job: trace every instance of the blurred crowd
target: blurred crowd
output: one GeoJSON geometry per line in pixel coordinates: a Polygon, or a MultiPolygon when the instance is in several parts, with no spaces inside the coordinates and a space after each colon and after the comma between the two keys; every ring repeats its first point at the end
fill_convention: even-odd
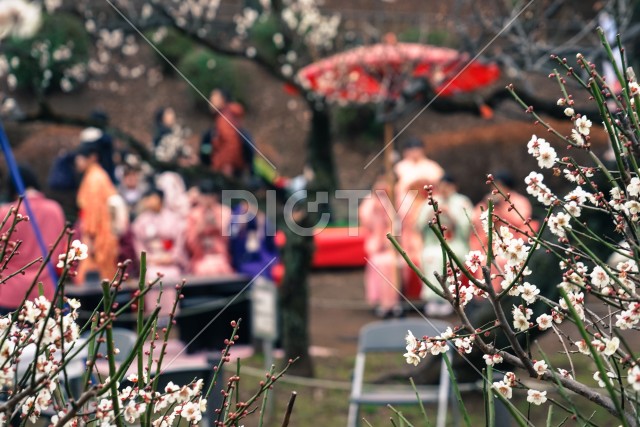
{"type": "MultiPolygon", "coordinates": [[[[53,164],[47,184],[48,188],[72,194],[78,214],[74,226],[74,238],[88,245],[88,259],[80,263],[75,281],[81,285],[97,284],[105,278],[113,278],[119,261],[132,260],[128,270],[131,277],[138,277],[141,252],[146,254],[147,281],[162,274],[165,283],[176,283],[186,276],[221,276],[236,272],[273,278],[273,267],[266,268],[278,254],[269,218],[246,200],[229,207],[221,199],[221,187],[211,178],[187,180],[176,171],[156,170],[133,152],[117,148],[107,130],[108,117],[95,112],[94,121],[104,126],[82,129],[73,149],[60,154],[53,164]]],[[[443,265],[440,241],[430,228],[436,216],[433,206],[435,200],[443,234],[456,256],[463,260],[470,250],[481,250],[488,245],[483,238],[481,217],[487,205],[474,206],[458,187],[455,178],[426,156],[424,142],[414,137],[407,139],[393,168],[376,180],[372,189],[387,196],[366,198],[359,207],[360,227],[363,234],[368,262],[365,272],[365,294],[368,303],[379,317],[397,317],[403,314],[401,293],[424,301],[426,314],[432,316],[447,315],[451,307],[421,282],[400,256],[387,238],[387,232],[396,235],[409,258],[421,268],[426,278],[439,287],[437,275],[445,277],[449,266],[443,265]],[[398,210],[396,218],[385,202],[398,210]]],[[[301,175],[290,179],[276,176],[266,177],[258,172],[259,156],[254,156],[254,144],[244,124],[242,106],[230,101],[223,90],[214,90],[210,95],[211,119],[197,146],[185,143],[191,132],[180,125],[172,108],[160,108],[153,119],[155,128],[150,145],[157,166],[171,164],[186,172],[197,165],[258,191],[260,182],[287,189],[288,194],[304,189],[313,178],[313,173],[307,166],[301,175]]],[[[23,165],[20,172],[25,182],[27,199],[42,228],[38,244],[23,244],[21,251],[25,256],[15,260],[15,269],[42,255],[42,247],[50,247],[65,225],[65,217],[57,202],[45,198],[33,172],[23,165]]],[[[494,173],[495,184],[502,193],[510,195],[509,203],[494,194],[487,195],[494,200],[494,213],[519,229],[531,215],[531,203],[513,190],[513,179],[507,172],[494,173]]],[[[21,278],[23,284],[0,288],[0,312],[15,308],[17,295],[24,297],[39,267],[34,265],[21,278]]],[[[46,268],[41,281],[50,283],[44,294],[53,292],[53,273],[46,268]]],[[[160,305],[168,310],[175,295],[167,288],[160,305]]],[[[26,235],[18,235],[23,242],[37,240],[26,235]]],[[[18,191],[13,187],[9,198],[15,201],[18,191]]],[[[19,233],[29,233],[29,227],[21,226],[19,233]]],[[[37,289],[32,289],[32,297],[37,296],[37,289]]]]}
{"type": "MultiPolygon", "coordinates": [[[[73,237],[88,245],[88,258],[79,264],[75,283],[90,287],[115,276],[118,262],[133,260],[128,269],[129,277],[137,277],[140,265],[140,253],[146,252],[147,281],[153,280],[161,273],[165,284],[177,283],[185,276],[221,276],[238,272],[254,276],[259,273],[271,279],[271,268],[266,268],[278,255],[273,236],[266,232],[269,226],[266,216],[246,200],[229,207],[221,202],[221,188],[212,177],[188,181],[175,171],[156,171],[132,151],[117,149],[111,136],[106,130],[108,119],[104,114],[94,113],[93,120],[106,126],[82,129],[73,149],[60,153],[53,163],[47,185],[51,189],[73,195],[77,211],[73,237]]],[[[174,111],[170,108],[159,109],[155,117],[155,132],[150,145],[157,164],[170,163],[186,169],[198,163],[230,178],[251,182],[252,145],[247,132],[241,129],[242,110],[241,105],[229,102],[223,91],[215,90],[210,97],[212,118],[209,128],[204,130],[200,146],[191,148],[185,141],[189,132],[179,125],[174,111]]],[[[26,164],[19,167],[26,189],[26,198],[41,228],[37,237],[29,225],[19,225],[17,237],[24,242],[21,253],[6,270],[19,269],[27,262],[42,256],[39,240],[49,249],[65,226],[66,220],[61,207],[56,201],[46,198],[34,172],[26,164]]],[[[8,311],[17,307],[29,287],[40,266],[33,266],[26,270],[22,282],[11,287],[0,287],[0,311],[8,311]],[[5,298],[9,293],[16,298],[5,298]]],[[[47,296],[52,296],[54,272],[46,268],[41,277],[47,296]]],[[[10,185],[9,203],[4,208],[4,215],[20,194],[12,180],[8,180],[10,185]]],[[[172,287],[167,286],[162,299],[173,300],[172,287]]],[[[37,296],[38,288],[32,290],[30,297],[37,296]]],[[[64,253],[66,248],[60,247],[54,253],[64,253]]],[[[171,303],[160,302],[162,307],[171,307],[171,303]]],[[[22,205],[20,213],[28,214],[22,205]]]]}
{"type": "MultiPolygon", "coordinates": [[[[422,283],[420,279],[399,254],[387,237],[388,232],[394,234],[407,255],[437,289],[441,289],[439,278],[446,278],[451,265],[443,265],[443,251],[440,241],[431,228],[436,220],[434,201],[437,205],[437,216],[445,238],[453,253],[464,262],[470,250],[484,251],[488,243],[482,225],[482,215],[487,209],[486,201],[491,198],[494,204],[493,214],[518,229],[524,229],[526,219],[531,218],[532,206],[528,199],[515,191],[513,178],[507,171],[499,171],[492,175],[497,190],[489,194],[476,206],[459,190],[455,177],[447,173],[438,163],[426,157],[424,141],[411,136],[404,143],[401,156],[389,173],[379,176],[373,187],[374,193],[393,196],[386,202],[385,197],[375,196],[364,200],[359,209],[360,225],[365,237],[365,251],[368,261],[365,270],[365,297],[377,316],[385,318],[403,316],[402,296],[419,297],[424,303],[424,314],[434,317],[445,316],[451,313],[452,306],[422,283]],[[386,203],[392,203],[397,211],[395,221],[392,209],[386,203]],[[508,203],[499,193],[510,195],[508,203]]],[[[506,260],[496,259],[496,265],[503,266],[506,260]]],[[[460,277],[464,286],[467,282],[464,277],[460,277]]]]}

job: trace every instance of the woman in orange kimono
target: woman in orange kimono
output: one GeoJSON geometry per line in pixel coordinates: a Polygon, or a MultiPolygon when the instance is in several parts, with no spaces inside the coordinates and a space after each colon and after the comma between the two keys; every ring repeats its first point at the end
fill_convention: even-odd
{"type": "Polygon", "coordinates": [[[80,210],[79,217],[79,225],[82,241],[89,246],[89,256],[87,260],[79,264],[77,280],[81,284],[85,283],[87,272],[97,272],[100,279],[112,279],[116,272],[118,251],[118,238],[112,228],[112,223],[109,200],[112,196],[117,195],[117,191],[107,173],[100,165],[98,155],[98,146],[94,143],[82,143],[76,153],[75,164],[76,170],[83,175],[77,195],[77,205],[80,210]]]}

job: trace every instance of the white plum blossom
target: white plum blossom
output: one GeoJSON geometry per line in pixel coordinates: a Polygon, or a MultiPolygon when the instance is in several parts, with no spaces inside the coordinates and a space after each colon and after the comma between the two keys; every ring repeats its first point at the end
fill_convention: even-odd
{"type": "Polygon", "coordinates": [[[624,210],[627,214],[631,216],[632,221],[636,221],[639,219],[640,209],[640,202],[636,200],[630,200],[624,203],[624,210]]]}
{"type": "Polygon", "coordinates": [[[202,416],[199,403],[193,402],[187,402],[182,405],[180,415],[192,424],[196,424],[200,422],[202,418],[202,416]]]}
{"type": "Polygon", "coordinates": [[[527,393],[528,393],[527,397],[527,401],[535,405],[541,405],[547,401],[547,397],[546,396],[547,392],[545,391],[540,391],[532,389],[529,389],[527,393]]]}
{"type": "Polygon", "coordinates": [[[615,354],[619,347],[620,343],[620,341],[618,337],[613,337],[610,339],[605,338],[603,339],[605,346],[603,353],[607,356],[611,356],[615,354]]]}
{"type": "Polygon", "coordinates": [[[134,400],[130,400],[126,406],[123,414],[125,421],[130,424],[134,424],[135,420],[139,418],[146,410],[146,404],[143,402],[137,404],[134,400]]]}
{"type": "Polygon", "coordinates": [[[571,133],[571,138],[577,145],[582,146],[585,144],[584,136],[577,130],[572,128],[571,133]]]}
{"type": "Polygon", "coordinates": [[[596,203],[596,199],[594,195],[584,190],[581,186],[577,186],[577,187],[565,196],[564,200],[568,202],[574,202],[579,205],[584,205],[588,201],[595,205],[596,203]]]}
{"type": "Polygon", "coordinates": [[[88,246],[80,241],[75,239],[71,244],[68,253],[59,255],[59,261],[57,265],[58,268],[63,268],[69,265],[75,261],[79,261],[87,259],[88,255],[88,246]]]}
{"type": "Polygon", "coordinates": [[[409,351],[414,349],[418,346],[418,342],[417,340],[410,330],[409,329],[405,338],[406,342],[406,350],[409,351]]]}
{"type": "Polygon", "coordinates": [[[540,145],[545,145],[547,144],[545,140],[541,138],[539,138],[535,135],[532,135],[531,139],[530,140],[527,145],[528,151],[528,153],[536,157],[539,155],[540,145]]]}
{"type": "Polygon", "coordinates": [[[624,207],[624,196],[620,188],[618,187],[613,187],[610,191],[610,193],[611,199],[609,203],[614,209],[618,210],[622,210],[624,207]]]}
{"type": "Polygon", "coordinates": [[[527,185],[526,189],[527,193],[537,198],[538,201],[546,206],[550,206],[556,198],[556,197],[551,191],[543,182],[543,175],[537,172],[532,172],[525,178],[525,182],[527,185]]]}
{"type": "MultiPolygon", "coordinates": [[[[405,338],[407,351],[403,356],[408,364],[418,365],[422,359],[429,353],[435,356],[448,352],[449,347],[447,341],[454,338],[455,334],[449,326],[442,334],[436,337],[431,337],[424,340],[417,340],[409,330],[405,338]]],[[[465,351],[471,345],[472,339],[466,338],[458,343],[465,351]]]]}
{"type": "Polygon", "coordinates": [[[628,309],[623,311],[616,315],[616,327],[622,330],[632,329],[640,320],[640,303],[633,302],[628,305],[628,309]]]}
{"type": "Polygon", "coordinates": [[[502,395],[503,397],[507,399],[511,399],[512,397],[512,393],[513,393],[511,385],[503,381],[498,381],[500,382],[494,382],[492,386],[492,388],[502,395]]]}
{"type": "Polygon", "coordinates": [[[559,212],[550,216],[548,220],[549,230],[555,235],[559,237],[566,237],[566,230],[570,230],[572,227],[570,223],[571,218],[568,213],[559,212]]]}
{"type": "Polygon", "coordinates": [[[553,320],[552,316],[548,314],[542,314],[536,318],[536,322],[540,330],[545,330],[551,328],[553,320]]]}
{"type": "Polygon", "coordinates": [[[534,134],[531,139],[528,143],[528,151],[532,156],[538,160],[538,164],[540,168],[552,168],[557,160],[557,155],[555,150],[544,138],[539,138],[534,134]]]}
{"type": "Polygon", "coordinates": [[[574,109],[570,107],[568,107],[564,109],[564,114],[569,117],[573,116],[575,113],[574,109]]]}
{"type": "Polygon", "coordinates": [[[514,328],[519,331],[524,331],[530,328],[529,320],[533,312],[531,309],[523,307],[522,306],[518,307],[514,306],[512,311],[514,328]]]}
{"type": "Polygon", "coordinates": [[[487,365],[492,366],[499,364],[503,362],[503,356],[498,353],[496,353],[491,355],[486,353],[483,357],[484,360],[487,365]]]}
{"type": "Polygon", "coordinates": [[[555,150],[552,146],[547,146],[540,149],[539,154],[537,157],[538,163],[539,168],[552,168],[555,164],[557,160],[557,155],[555,150]]]}
{"type": "MultiPolygon", "coordinates": [[[[60,375],[64,363],[70,362],[62,355],[73,355],[79,338],[79,326],[75,321],[78,317],[79,302],[74,299],[64,299],[69,308],[59,309],[42,295],[32,300],[27,300],[19,310],[19,315],[13,322],[6,316],[0,318],[0,335],[4,335],[0,349],[0,387],[16,387],[15,392],[20,394],[28,385],[15,383],[14,379],[31,370],[34,374],[34,379],[44,385],[18,402],[17,411],[35,423],[42,414],[52,409],[54,395],[58,394],[61,380],[60,375]],[[41,337],[38,348],[33,337],[41,337]]],[[[145,375],[141,385],[137,375],[132,374],[127,377],[133,384],[119,389],[117,399],[121,403],[119,415],[114,412],[113,401],[109,394],[95,402],[90,408],[99,426],[116,425],[116,417],[120,417],[127,425],[134,425],[152,401],[176,403],[171,409],[168,405],[153,405],[152,417],[158,418],[163,410],[163,419],[172,420],[180,416],[192,423],[199,422],[206,407],[206,400],[201,399],[203,380],[194,381],[188,385],[179,387],[170,383],[164,394],[144,390],[149,378],[145,375]]],[[[56,401],[51,421],[55,424],[69,413],[71,406],[56,401]]],[[[79,242],[72,245],[77,257],[81,257],[86,251],[79,242]]],[[[65,426],[77,426],[79,417],[75,416],[65,426]]],[[[107,387],[110,382],[109,377],[101,379],[101,387],[107,387]]]]}
{"type": "Polygon", "coordinates": [[[461,306],[465,306],[474,299],[473,298],[480,290],[473,285],[462,286],[460,280],[457,285],[450,284],[448,288],[454,298],[458,298],[458,300],[461,306]]]}
{"type": "Polygon", "coordinates": [[[454,340],[454,344],[460,353],[470,353],[473,349],[472,345],[474,340],[473,336],[469,337],[457,338],[454,340]]]}
{"type": "Polygon", "coordinates": [[[581,340],[574,343],[578,348],[579,352],[586,355],[589,355],[590,353],[589,347],[585,340],[581,340]]]}
{"type": "Polygon", "coordinates": [[[528,282],[526,282],[519,286],[520,297],[528,304],[534,303],[540,291],[536,286],[528,282]]]}
{"type": "MultiPolygon", "coordinates": [[[[598,383],[599,387],[604,388],[606,385],[604,380],[602,380],[601,376],[599,371],[596,371],[593,375],[593,379],[598,383]]],[[[612,372],[608,371],[610,372],[607,372],[607,377],[611,379],[613,379],[617,378],[616,374],[612,372]]]]}
{"type": "Polygon", "coordinates": [[[608,286],[611,282],[610,273],[606,271],[603,267],[599,266],[595,266],[589,276],[591,280],[591,284],[597,288],[602,288],[608,286]]]}
{"type": "Polygon", "coordinates": [[[580,118],[576,119],[575,123],[574,123],[577,131],[582,135],[587,136],[590,134],[590,129],[592,126],[592,122],[585,116],[581,116],[580,118]]]}
{"type": "Polygon", "coordinates": [[[636,392],[640,391],[640,365],[636,365],[629,369],[627,377],[627,380],[636,392]]]}
{"type": "Polygon", "coordinates": [[[573,377],[568,370],[562,368],[558,368],[558,372],[562,377],[570,379],[573,379],[573,377]]]}
{"type": "Polygon", "coordinates": [[[630,181],[626,188],[627,192],[630,196],[637,197],[640,193],[640,178],[636,177],[632,177],[630,181]]]}
{"type": "Polygon", "coordinates": [[[529,253],[530,247],[524,243],[523,238],[511,239],[503,239],[503,241],[506,245],[502,254],[507,258],[507,264],[511,266],[520,266],[526,259],[529,253]]]}
{"type": "Polygon", "coordinates": [[[417,367],[421,360],[420,356],[416,353],[412,351],[407,351],[403,356],[405,357],[407,364],[411,364],[417,367]]]}
{"type": "Polygon", "coordinates": [[[481,267],[485,260],[485,257],[479,249],[474,251],[470,251],[466,256],[466,260],[465,264],[472,273],[475,273],[481,267]]]}
{"type": "Polygon", "coordinates": [[[573,217],[576,218],[580,217],[581,213],[581,209],[579,205],[574,201],[570,201],[564,205],[564,209],[567,213],[568,214],[573,217]]]}
{"type": "Polygon", "coordinates": [[[548,366],[545,361],[536,361],[533,366],[534,369],[539,376],[545,374],[548,369],[548,366]]]}
{"type": "MultiPolygon", "coordinates": [[[[584,294],[581,292],[567,291],[567,296],[570,302],[572,307],[576,312],[580,319],[584,320],[584,294]]],[[[570,309],[566,302],[564,298],[560,297],[559,304],[561,308],[567,311],[570,309]]]]}
{"type": "Polygon", "coordinates": [[[448,345],[446,341],[444,340],[433,340],[428,342],[426,348],[432,355],[437,356],[435,355],[446,353],[448,350],[448,345]]]}

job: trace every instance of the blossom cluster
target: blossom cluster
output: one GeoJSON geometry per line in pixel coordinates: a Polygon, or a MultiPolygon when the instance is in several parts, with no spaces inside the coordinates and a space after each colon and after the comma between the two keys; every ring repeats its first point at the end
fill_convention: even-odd
{"type": "MultiPolygon", "coordinates": [[[[503,379],[501,381],[493,382],[492,387],[493,389],[506,399],[511,399],[513,395],[513,388],[517,386],[518,382],[516,376],[513,372],[506,372],[503,379]]],[[[541,405],[547,401],[547,396],[546,398],[547,391],[542,391],[534,389],[527,389],[527,402],[528,402],[534,405],[541,405]]],[[[545,362],[536,362],[537,367],[536,369],[545,372],[547,367],[545,362]]]]}
{"type": "MultiPolygon", "coordinates": [[[[0,319],[0,387],[11,392],[9,396],[18,394],[32,385],[22,379],[32,374],[35,381],[32,392],[26,394],[16,405],[16,413],[34,423],[46,412],[54,424],[63,419],[67,419],[70,412],[75,410],[72,404],[54,404],[54,394],[65,393],[65,388],[61,385],[66,373],[73,371],[84,372],[84,361],[87,357],[87,339],[80,339],[80,328],[76,322],[80,303],[73,299],[65,299],[67,308],[63,309],[52,307],[52,302],[41,296],[33,300],[27,300],[19,310],[14,322],[9,315],[0,319]]],[[[153,426],[171,427],[176,419],[181,418],[194,425],[200,422],[206,407],[206,400],[202,395],[203,382],[200,378],[187,385],[179,386],[171,382],[161,391],[152,391],[148,374],[141,380],[134,373],[127,377],[128,385],[116,384],[119,413],[114,411],[114,399],[111,395],[110,381],[108,377],[97,384],[98,389],[107,388],[106,393],[88,402],[83,412],[90,415],[101,425],[114,425],[116,417],[121,417],[129,425],[134,423],[150,408],[154,417],[153,426]]],[[[78,425],[79,417],[73,412],[68,425],[78,425]]],[[[0,426],[6,422],[6,413],[1,413],[0,426]]]]}
{"type": "MultiPolygon", "coordinates": [[[[70,362],[64,362],[64,355],[77,353],[77,344],[79,336],[79,328],[76,322],[79,302],[70,298],[66,301],[68,308],[64,310],[54,307],[43,295],[33,300],[27,300],[17,312],[13,321],[10,315],[0,318],[0,386],[5,390],[11,390],[11,396],[31,385],[23,379],[28,375],[32,375],[33,381],[32,392],[23,397],[16,405],[20,414],[33,422],[53,405],[53,395],[60,387],[62,367],[70,362]]],[[[6,414],[2,413],[2,421],[6,421],[6,414]]]]}
{"type": "Polygon", "coordinates": [[[557,154],[555,150],[548,141],[542,138],[539,138],[534,134],[528,144],[528,151],[538,162],[538,166],[542,169],[550,169],[556,164],[557,158],[557,154]]]}
{"type": "MultiPolygon", "coordinates": [[[[443,354],[447,352],[449,348],[447,341],[454,338],[455,334],[451,328],[447,328],[441,335],[434,337],[423,337],[423,339],[418,340],[411,331],[408,331],[405,338],[406,342],[406,352],[404,356],[408,364],[412,364],[416,366],[429,354],[436,355],[443,354]]],[[[466,348],[469,341],[460,341],[459,344],[466,348]]]]}
{"type": "MultiPolygon", "coordinates": [[[[168,427],[173,425],[176,420],[182,418],[190,424],[197,425],[202,419],[203,414],[206,410],[207,401],[202,397],[203,379],[198,379],[187,385],[179,386],[172,382],[168,383],[162,392],[150,390],[148,381],[143,382],[136,374],[132,374],[127,377],[128,384],[125,388],[118,384],[118,393],[117,400],[120,406],[121,415],[114,411],[114,401],[109,393],[95,403],[95,419],[102,425],[113,425],[117,417],[121,416],[127,424],[133,424],[151,408],[151,413],[155,416],[151,424],[155,427],[168,427]]],[[[67,410],[62,410],[55,415],[58,419],[65,417],[67,410]]],[[[109,383],[107,379],[105,386],[109,383]]]]}
{"type": "Polygon", "coordinates": [[[615,211],[620,212],[627,216],[632,222],[637,222],[640,218],[640,178],[634,175],[630,180],[624,191],[619,187],[613,187],[610,191],[610,205],[615,211]]]}
{"type": "MultiPolygon", "coordinates": [[[[640,363],[630,350],[624,331],[638,332],[640,323],[640,296],[637,291],[640,274],[637,246],[637,225],[640,220],[640,175],[637,164],[640,135],[632,124],[640,121],[633,98],[625,98],[625,91],[616,98],[594,71],[588,84],[601,84],[605,107],[601,107],[612,158],[601,160],[590,152],[594,133],[592,119],[578,113],[570,94],[557,101],[572,122],[571,135],[565,136],[543,124],[571,148],[589,152],[593,165],[583,165],[571,157],[560,157],[549,141],[533,134],[526,148],[541,169],[533,171],[524,179],[527,193],[547,209],[543,230],[538,232],[529,218],[523,218],[523,225],[513,226],[488,209],[481,217],[482,229],[475,232],[487,234],[493,247],[470,251],[459,264],[456,273],[450,264],[447,272],[448,300],[452,296],[460,301],[459,308],[463,310],[468,301],[479,296],[490,298],[499,320],[493,325],[473,326],[467,316],[461,316],[462,325],[437,337],[416,339],[409,331],[405,359],[409,364],[418,364],[428,353],[437,354],[449,344],[461,353],[468,353],[473,345],[483,350],[486,365],[499,367],[505,361],[520,360],[530,376],[585,395],[587,390],[606,387],[613,399],[640,391],[640,363]],[[534,360],[523,344],[515,343],[521,334],[527,336],[537,331],[552,330],[562,342],[571,370],[550,366],[550,361],[534,360]],[[561,275],[546,286],[555,286],[561,295],[557,299],[531,282],[529,263],[536,250],[548,254],[546,262],[559,262],[561,275]],[[588,381],[579,384],[572,360],[575,357],[588,357],[598,362],[588,381]],[[563,176],[570,187],[564,195],[551,189],[544,181],[544,171],[551,171],[554,176],[563,176]],[[483,339],[494,328],[500,329],[510,340],[512,347],[499,347],[483,339]],[[591,229],[591,219],[594,214],[609,217],[609,230],[591,229]],[[608,313],[587,306],[589,300],[600,300],[608,313]],[[456,280],[456,275],[466,275],[471,283],[468,287],[456,280]],[[569,332],[573,323],[579,325],[580,339],[569,332]],[[602,234],[617,231],[620,242],[602,234]],[[607,259],[598,253],[604,248],[612,255],[607,259]],[[472,331],[468,336],[459,335],[461,330],[472,331]],[[549,240],[546,230],[553,236],[549,240]]],[[[526,389],[528,403],[540,405],[547,401],[547,391],[528,388],[508,371],[502,380],[493,382],[493,391],[507,399],[512,398],[514,387],[526,389]]],[[[640,88],[633,74],[627,69],[628,82],[623,86],[630,97],[640,96],[640,88]]],[[[496,187],[494,194],[501,194],[509,203],[509,196],[496,187]]],[[[573,70],[566,68],[570,77],[573,70]]]]}
{"type": "Polygon", "coordinates": [[[80,241],[76,239],[71,244],[67,253],[59,254],[57,268],[63,268],[69,266],[73,263],[77,261],[81,261],[87,259],[88,255],[88,246],[80,241]]]}
{"type": "MultiPolygon", "coordinates": [[[[289,0],[283,2],[283,6],[279,12],[279,19],[284,23],[286,31],[295,34],[296,38],[303,41],[310,48],[323,50],[332,49],[341,21],[340,15],[336,14],[328,15],[322,13],[316,0],[289,0]]],[[[273,11],[269,1],[261,1],[261,11],[248,7],[243,9],[234,19],[236,26],[236,32],[242,37],[246,37],[247,33],[259,19],[266,19],[273,11]]],[[[285,47],[283,33],[276,33],[273,38],[273,42],[276,48],[281,49],[285,47]]],[[[283,57],[289,63],[293,63],[297,58],[295,51],[289,51],[283,57]]]]}

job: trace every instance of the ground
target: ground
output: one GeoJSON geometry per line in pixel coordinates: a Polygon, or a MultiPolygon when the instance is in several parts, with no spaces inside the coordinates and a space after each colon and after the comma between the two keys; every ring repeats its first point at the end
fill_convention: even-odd
{"type": "MultiPolygon", "coordinates": [[[[338,270],[334,271],[315,271],[310,278],[311,298],[311,340],[316,370],[316,380],[284,377],[283,382],[275,386],[275,409],[266,426],[280,426],[291,392],[296,390],[297,396],[290,426],[310,426],[323,425],[340,426],[346,424],[348,409],[348,398],[359,329],[366,324],[377,320],[364,303],[363,270],[338,270]]],[[[388,354],[372,359],[368,371],[370,380],[380,374],[408,369],[403,357],[399,354],[388,354]]],[[[529,416],[533,426],[546,425],[549,406],[531,407],[526,403],[526,393],[515,391],[513,401],[522,413],[529,416]]],[[[486,425],[482,391],[463,394],[463,399],[473,425],[486,425]]],[[[535,355],[539,344],[549,358],[560,366],[566,366],[566,359],[560,354],[562,346],[554,333],[548,333],[533,345],[535,355]]],[[[261,375],[262,356],[256,355],[242,362],[242,366],[250,367],[242,380],[243,395],[254,389],[261,375]]],[[[392,426],[390,418],[398,419],[389,408],[365,406],[360,414],[372,425],[377,427],[392,426]]],[[[603,410],[589,405],[584,399],[570,394],[572,399],[584,413],[591,415],[596,425],[609,425],[613,422],[603,410]]],[[[595,371],[595,367],[587,357],[573,355],[573,359],[577,372],[583,372],[582,381],[595,384],[588,373],[595,371]]],[[[556,407],[552,416],[555,425],[559,425],[565,420],[569,426],[580,425],[564,412],[556,407]]],[[[414,407],[400,408],[415,425],[424,425],[419,409],[414,407]]],[[[548,389],[545,385],[523,373],[517,374],[533,388],[548,389]]],[[[435,407],[427,406],[426,410],[431,422],[435,421],[435,407]]],[[[549,397],[563,403],[560,396],[549,390],[549,397]]],[[[250,418],[244,425],[257,425],[256,420],[250,418]]],[[[417,312],[409,310],[407,316],[418,316],[417,312]]],[[[451,413],[447,425],[454,425],[451,413]]],[[[599,306],[591,306],[592,309],[599,310],[599,306]]],[[[455,324],[455,319],[449,318],[451,322],[455,324]]]]}

